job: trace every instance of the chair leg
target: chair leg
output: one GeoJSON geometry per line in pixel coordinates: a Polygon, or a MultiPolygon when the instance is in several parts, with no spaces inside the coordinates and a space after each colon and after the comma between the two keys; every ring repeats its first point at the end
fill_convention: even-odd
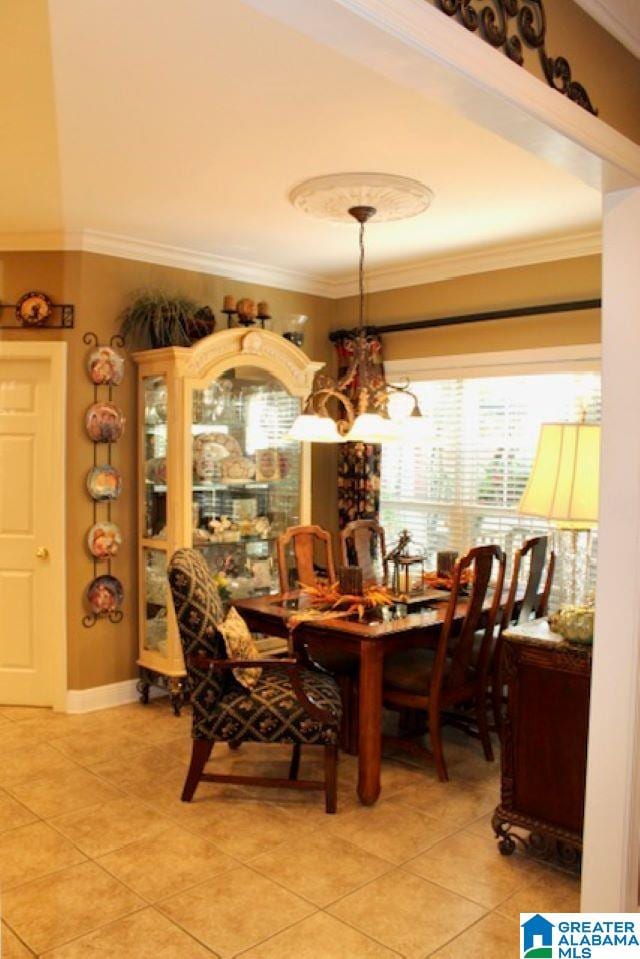
{"type": "Polygon", "coordinates": [[[325,800],[326,812],[332,814],[336,812],[337,808],[337,770],[338,748],[336,745],[326,745],[324,749],[325,789],[325,800]]]}
{"type": "Polygon", "coordinates": [[[182,802],[190,802],[192,799],[205,766],[210,756],[214,744],[214,740],[194,739],[192,745],[192,754],[189,768],[181,797],[182,802]]]}
{"type": "Polygon", "coordinates": [[[476,698],[476,714],[479,737],[483,747],[485,759],[490,762],[494,760],[494,756],[491,741],[488,725],[485,687],[483,685],[476,698]]]}
{"type": "Polygon", "coordinates": [[[444,757],[441,727],[441,716],[439,707],[431,706],[429,710],[429,730],[432,752],[438,776],[441,781],[445,782],[449,780],[446,762],[444,757]]]}
{"type": "Polygon", "coordinates": [[[298,777],[300,763],[301,745],[298,743],[294,743],[289,772],[289,780],[295,781],[298,777]]]}

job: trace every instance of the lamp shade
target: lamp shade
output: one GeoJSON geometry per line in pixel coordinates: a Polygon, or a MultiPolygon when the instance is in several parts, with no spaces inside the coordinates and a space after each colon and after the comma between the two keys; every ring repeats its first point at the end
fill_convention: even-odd
{"type": "Polygon", "coordinates": [[[296,417],[289,431],[287,438],[306,442],[327,443],[339,443],[344,442],[344,438],[340,435],[335,421],[328,416],[322,416],[315,414],[303,414],[296,417]]]}
{"type": "Polygon", "coordinates": [[[518,509],[521,514],[545,517],[561,528],[586,529],[596,525],[598,517],[600,446],[600,426],[586,423],[552,423],[542,424],[534,464],[518,509]]]}
{"type": "Polygon", "coordinates": [[[347,436],[348,442],[379,443],[399,441],[401,435],[400,427],[395,422],[376,413],[360,413],[356,418],[347,436]]]}

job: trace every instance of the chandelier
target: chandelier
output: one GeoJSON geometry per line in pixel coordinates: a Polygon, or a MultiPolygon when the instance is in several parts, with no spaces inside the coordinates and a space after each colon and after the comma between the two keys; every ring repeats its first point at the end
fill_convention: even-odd
{"type": "MultiPolygon", "coordinates": [[[[417,395],[411,391],[409,381],[399,384],[388,383],[380,374],[372,372],[370,359],[373,340],[365,327],[365,297],[364,293],[365,261],[365,225],[378,211],[373,205],[356,204],[331,219],[343,219],[346,211],[359,225],[359,301],[358,328],[351,341],[352,357],[348,369],[340,378],[333,378],[324,374],[317,374],[312,392],[306,398],[303,410],[292,425],[289,435],[292,439],[320,443],[360,442],[365,443],[382,443],[415,440],[424,435],[428,422],[422,414],[417,395]]],[[[431,197],[430,191],[423,187],[423,206],[410,212],[403,211],[402,216],[412,215],[425,209],[431,197]]],[[[299,187],[293,191],[292,199],[301,192],[299,187]]],[[[361,174],[360,178],[368,176],[382,176],[361,174]]]]}

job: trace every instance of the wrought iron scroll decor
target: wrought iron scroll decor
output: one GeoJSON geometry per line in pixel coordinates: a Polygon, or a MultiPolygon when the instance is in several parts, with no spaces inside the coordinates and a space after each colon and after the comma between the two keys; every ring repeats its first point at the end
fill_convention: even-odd
{"type": "Polygon", "coordinates": [[[537,50],[545,77],[549,85],[592,114],[597,115],[598,111],[594,107],[584,86],[573,79],[570,65],[566,57],[548,57],[546,50],[546,37],[547,25],[543,0],[436,0],[437,7],[450,17],[455,17],[470,31],[479,32],[487,42],[496,49],[502,49],[509,58],[520,66],[524,65],[524,43],[528,47],[537,50]]]}

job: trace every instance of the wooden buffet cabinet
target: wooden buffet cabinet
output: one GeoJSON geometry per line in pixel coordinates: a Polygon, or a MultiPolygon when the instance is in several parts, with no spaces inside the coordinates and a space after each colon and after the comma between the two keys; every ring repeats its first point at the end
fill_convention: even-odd
{"type": "Polygon", "coordinates": [[[514,851],[517,841],[523,843],[531,854],[544,859],[556,859],[568,866],[578,867],[581,858],[591,669],[591,646],[570,644],[549,630],[546,620],[536,620],[505,632],[502,661],[503,679],[508,689],[507,715],[503,726],[501,801],[494,814],[492,823],[502,854],[509,855],[514,851]]]}

